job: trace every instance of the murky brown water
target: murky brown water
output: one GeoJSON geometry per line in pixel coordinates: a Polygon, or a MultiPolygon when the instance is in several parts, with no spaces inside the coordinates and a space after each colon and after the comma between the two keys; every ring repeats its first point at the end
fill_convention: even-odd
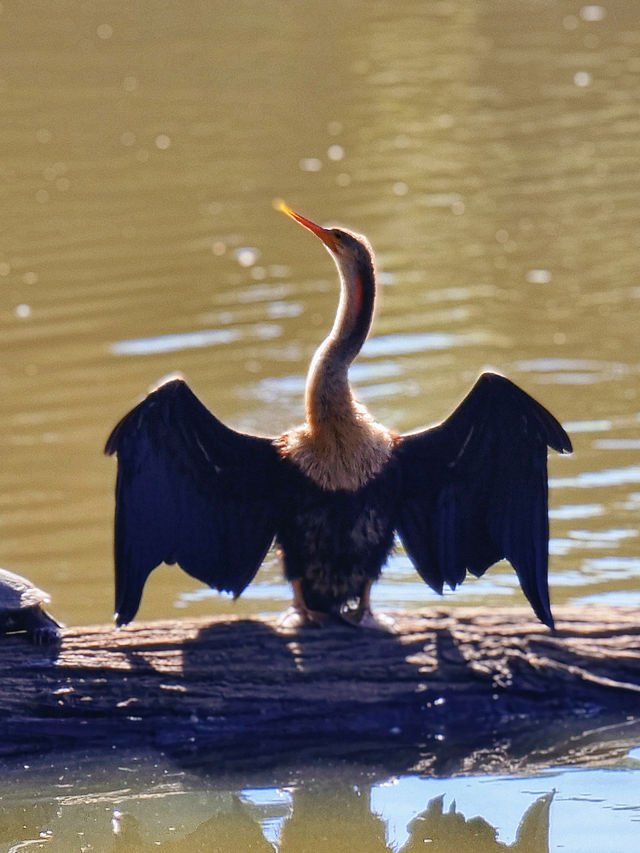
{"type": "MultiPolygon", "coordinates": [[[[2,106],[0,177],[0,395],[0,564],[30,577],[53,593],[55,613],[71,624],[108,620],[112,610],[111,527],[115,467],[100,451],[112,425],[158,377],[178,368],[216,415],[235,427],[272,435],[300,419],[306,364],[333,320],[337,296],[334,266],[318,244],[270,207],[276,195],[319,221],[338,220],[368,235],[377,254],[384,289],[374,332],[352,373],[361,397],[384,423],[404,431],[446,416],[485,365],[499,369],[539,398],[561,419],[574,438],[574,457],[550,459],[552,520],[551,600],[558,602],[640,602],[640,399],[640,284],[636,273],[640,244],[640,9],[637,4],[479,0],[292,3],[35,0],[0,2],[0,95],[2,106]]],[[[140,617],[280,609],[288,598],[276,560],[271,558],[237,604],[202,590],[177,570],[158,569],[147,588],[140,617]]],[[[399,554],[376,591],[379,606],[420,606],[435,599],[399,554]]],[[[503,565],[452,597],[451,602],[521,602],[512,571],[503,565]]]]}
{"type": "Polygon", "coordinates": [[[113,757],[96,764],[61,765],[47,773],[38,775],[29,768],[0,796],[0,850],[41,850],[59,853],[98,851],[102,853],[144,853],[155,850],[177,853],[348,853],[415,853],[426,849],[449,853],[544,853],[559,850],[611,853],[637,850],[640,816],[637,792],[638,757],[631,756],[604,770],[554,768],[526,777],[468,776],[446,779],[409,774],[382,777],[363,768],[314,767],[313,772],[289,785],[266,779],[262,785],[238,777],[204,778],[189,771],[127,756],[113,757]]]}

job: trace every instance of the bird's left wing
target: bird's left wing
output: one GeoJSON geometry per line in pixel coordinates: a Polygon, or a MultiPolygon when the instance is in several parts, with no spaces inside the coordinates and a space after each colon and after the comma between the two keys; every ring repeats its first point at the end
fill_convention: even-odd
{"type": "Polygon", "coordinates": [[[275,535],[278,457],[271,440],[239,433],[225,426],[206,409],[182,379],[174,379],[159,386],[119,422],[108,439],[104,452],[118,455],[115,520],[116,619],[119,625],[128,623],[138,610],[143,588],[149,573],[162,562],[177,563],[189,574],[219,590],[239,595],[254,577],[275,535]]]}
{"type": "Polygon", "coordinates": [[[553,625],[548,593],[548,507],[547,446],[562,453],[572,451],[569,437],[555,418],[539,403],[507,379],[495,373],[484,373],[452,415],[438,426],[402,437],[397,447],[404,487],[397,531],[418,572],[430,586],[441,593],[445,582],[453,589],[464,580],[467,570],[479,577],[496,561],[505,558],[514,566],[524,592],[538,617],[549,626],[553,625]]]}

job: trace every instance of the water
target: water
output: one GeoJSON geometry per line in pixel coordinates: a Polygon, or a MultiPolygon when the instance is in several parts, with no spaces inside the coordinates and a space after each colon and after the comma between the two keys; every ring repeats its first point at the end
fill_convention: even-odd
{"type": "MultiPolygon", "coordinates": [[[[539,398],[562,420],[575,442],[572,458],[551,458],[551,597],[554,603],[640,603],[639,325],[640,119],[638,111],[640,12],[635,4],[461,2],[292,3],[204,2],[34,0],[26,5],[6,0],[0,4],[2,129],[0,251],[0,390],[0,562],[51,591],[54,612],[69,624],[106,621],[112,612],[111,537],[114,467],[100,452],[110,428],[151,384],[170,371],[181,370],[204,402],[233,427],[274,435],[302,417],[301,392],[309,358],[333,321],[336,299],[335,269],[317,242],[270,207],[277,196],[318,221],[337,220],[367,234],[376,251],[383,292],[372,337],[352,373],[360,396],[384,423],[403,431],[446,417],[483,367],[499,369],[539,398]]],[[[256,581],[236,604],[208,592],[174,569],[159,569],[147,584],[141,618],[236,612],[253,614],[282,609],[288,597],[277,560],[270,555],[256,581]]],[[[420,607],[436,600],[398,553],[375,592],[378,607],[420,607]]],[[[521,603],[510,567],[501,564],[478,582],[467,583],[447,603],[521,603]]]]}
{"type": "Polygon", "coordinates": [[[215,778],[198,775],[192,771],[125,756],[97,765],[88,762],[35,774],[30,767],[3,797],[0,806],[0,850],[30,849],[53,851],[90,850],[138,853],[150,850],[227,852],[276,850],[282,853],[313,851],[391,853],[424,850],[491,853],[508,850],[524,853],[569,850],[603,853],[636,850],[640,824],[640,801],[638,797],[638,758],[636,750],[607,769],[549,768],[544,771],[520,776],[470,775],[448,779],[416,773],[384,776],[362,766],[321,765],[311,773],[285,782],[220,774],[215,778]],[[32,785],[39,785],[34,799],[32,785]]]}

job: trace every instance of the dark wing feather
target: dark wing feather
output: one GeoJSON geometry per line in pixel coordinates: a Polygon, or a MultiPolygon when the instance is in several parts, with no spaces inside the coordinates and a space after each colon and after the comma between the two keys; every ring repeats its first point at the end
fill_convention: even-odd
{"type": "Polygon", "coordinates": [[[480,577],[497,560],[505,557],[513,565],[524,592],[538,617],[549,626],[553,625],[548,593],[548,507],[547,446],[561,452],[571,452],[571,442],[562,427],[545,408],[507,379],[494,373],[484,373],[452,415],[439,426],[402,437],[397,450],[403,474],[404,492],[397,529],[409,555],[422,578],[439,593],[446,582],[452,589],[464,580],[467,570],[480,577]]]}
{"type": "Polygon", "coordinates": [[[118,455],[115,521],[116,614],[118,624],[126,624],[136,615],[147,576],[161,562],[178,563],[187,573],[217,589],[239,595],[254,577],[275,534],[277,452],[269,439],[240,434],[222,424],[202,405],[183,380],[177,378],[160,386],[120,421],[107,441],[105,453],[118,455]]]}

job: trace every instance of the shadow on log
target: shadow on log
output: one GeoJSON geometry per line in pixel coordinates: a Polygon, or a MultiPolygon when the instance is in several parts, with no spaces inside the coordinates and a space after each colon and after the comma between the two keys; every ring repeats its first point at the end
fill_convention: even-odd
{"type": "MultiPolygon", "coordinates": [[[[605,723],[631,726],[640,711],[640,608],[567,608],[557,607],[555,634],[531,619],[526,609],[443,609],[395,614],[401,633],[392,637],[339,625],[288,635],[277,631],[274,619],[220,619],[137,623],[116,633],[109,625],[66,629],[60,646],[49,651],[33,647],[17,636],[2,638],[0,658],[0,758],[59,750],[152,747],[184,762],[200,761],[208,753],[216,756],[216,766],[250,767],[330,753],[372,761],[391,748],[398,750],[399,766],[440,773],[505,768],[499,757],[507,751],[510,770],[548,764],[559,744],[590,744],[588,730],[605,723]]],[[[598,737],[585,749],[597,762],[598,737]]]]}

